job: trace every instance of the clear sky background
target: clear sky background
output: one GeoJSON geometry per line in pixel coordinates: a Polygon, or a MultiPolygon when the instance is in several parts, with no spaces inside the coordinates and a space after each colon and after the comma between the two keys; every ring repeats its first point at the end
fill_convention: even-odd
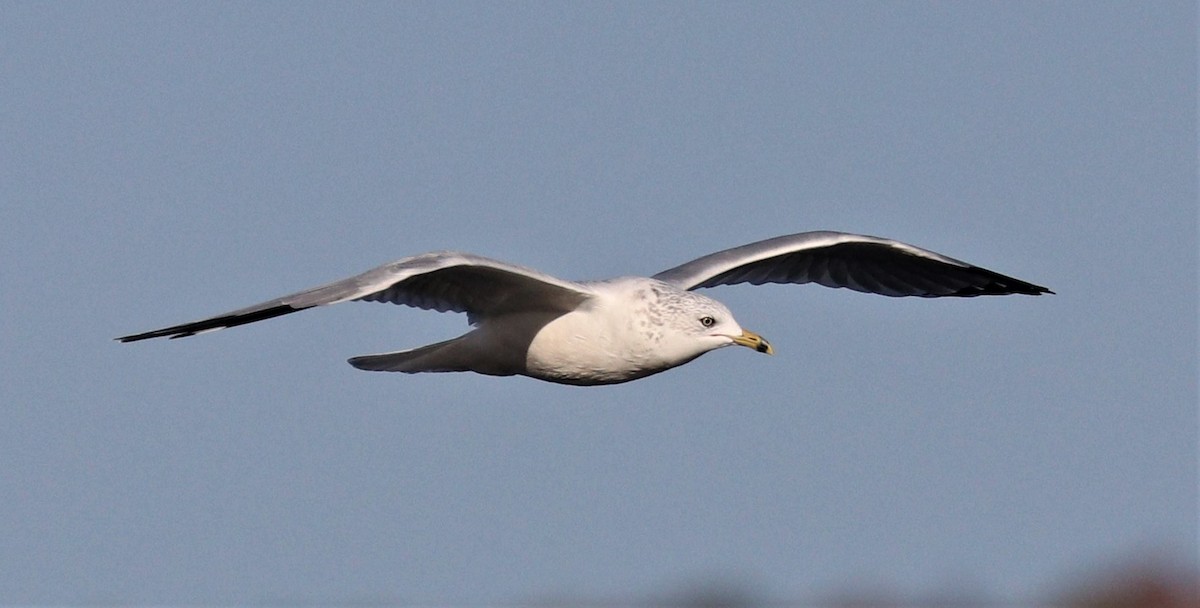
{"type": "Polygon", "coordinates": [[[465,603],[659,597],[697,588],[733,589],[757,598],[809,601],[870,588],[914,596],[949,592],[1014,601],[1039,598],[1087,573],[1135,560],[1197,565],[1197,270],[1196,7],[1192,2],[742,3],[11,3],[4,4],[0,29],[0,603],[465,603]],[[465,317],[376,304],[346,304],[185,340],[118,345],[111,338],[219,313],[432,249],[463,249],[577,279],[653,273],[703,254],[771,236],[828,228],[897,238],[1055,289],[1057,296],[934,300],[885,298],[812,286],[727,287],[709,291],[776,346],[776,357],[726,348],[670,372],[622,386],[586,388],[464,374],[411,375],[358,372],[343,361],[353,355],[415,346],[464,333],[465,317]]]}

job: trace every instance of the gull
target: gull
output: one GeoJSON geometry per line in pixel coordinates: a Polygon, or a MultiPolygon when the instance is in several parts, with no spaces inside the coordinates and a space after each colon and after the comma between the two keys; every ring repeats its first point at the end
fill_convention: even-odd
{"type": "Polygon", "coordinates": [[[520,375],[570,385],[608,385],[635,380],[685,364],[710,351],[735,344],[773,355],[772,344],[758,334],[742,328],[724,304],[693,291],[722,285],[778,283],[810,283],[894,297],[966,297],[1017,294],[1036,295],[1052,293],[1049,289],[892,239],[829,231],[814,231],[772,238],[710,254],[648,277],[623,277],[598,281],[567,281],[527,268],[467,253],[442,250],[404,258],[340,280],[209,318],[118,338],[121,343],[163,337],[175,339],[264,320],[311,308],[349,301],[384,302],[430,310],[465,313],[472,330],[457,338],[408,350],[352,357],[348,363],[361,370],[414,373],[467,371],[496,376],[520,375]]]}

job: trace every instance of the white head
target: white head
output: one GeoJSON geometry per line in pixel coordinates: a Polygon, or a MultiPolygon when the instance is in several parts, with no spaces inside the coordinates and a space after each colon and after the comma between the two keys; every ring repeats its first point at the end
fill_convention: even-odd
{"type": "Polygon", "coordinates": [[[689,361],[709,351],[731,345],[745,346],[767,354],[773,354],[773,349],[767,341],[757,334],[743,329],[726,306],[716,300],[693,292],[681,290],[670,285],[657,282],[650,286],[651,300],[645,310],[646,316],[644,330],[651,332],[657,351],[663,358],[663,362],[672,367],[689,361]]]}

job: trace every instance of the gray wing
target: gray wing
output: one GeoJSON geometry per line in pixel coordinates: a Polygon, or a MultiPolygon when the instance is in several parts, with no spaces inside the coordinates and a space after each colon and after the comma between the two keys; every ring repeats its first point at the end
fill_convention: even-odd
{"type": "Polygon", "coordinates": [[[470,254],[454,252],[434,252],[402,259],[376,268],[355,276],[206,319],[118,338],[122,343],[160,337],[178,338],[267,319],[314,307],[354,300],[391,303],[441,311],[467,312],[470,323],[491,315],[517,311],[569,312],[592,294],[586,287],[529,269],[470,254]]]}
{"type": "Polygon", "coordinates": [[[741,283],[816,283],[821,285],[889,296],[909,296],[932,297],[1054,293],[1048,289],[901,242],[877,237],[825,231],[819,231],[778,237],[714,253],[662,272],[653,277],[686,290],[741,283]]]}

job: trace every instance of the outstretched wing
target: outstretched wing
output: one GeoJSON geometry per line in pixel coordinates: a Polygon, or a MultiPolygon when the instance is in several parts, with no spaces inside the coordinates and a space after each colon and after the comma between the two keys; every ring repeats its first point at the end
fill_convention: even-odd
{"type": "Polygon", "coordinates": [[[122,343],[160,337],[178,338],[267,319],[314,307],[354,300],[392,303],[440,311],[466,312],[471,323],[486,316],[517,311],[569,312],[591,295],[586,287],[529,269],[470,254],[454,252],[434,252],[402,259],[376,268],[355,276],[206,319],[118,338],[122,343]]]}
{"type": "Polygon", "coordinates": [[[741,283],[816,283],[826,286],[897,297],[904,296],[934,297],[1053,293],[1048,289],[901,242],[877,237],[825,231],[819,231],[778,237],[714,253],[657,274],[654,278],[688,290],[741,283]]]}

